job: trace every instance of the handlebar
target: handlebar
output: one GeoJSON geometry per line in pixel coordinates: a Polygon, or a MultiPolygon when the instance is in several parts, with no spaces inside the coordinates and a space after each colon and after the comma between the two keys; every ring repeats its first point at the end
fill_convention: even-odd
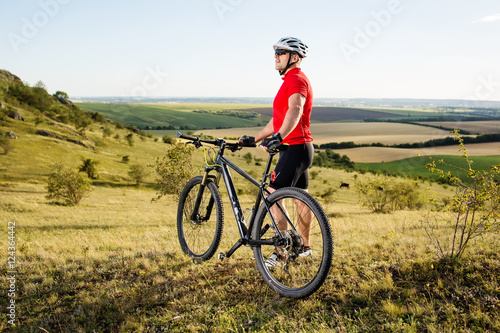
{"type": "Polygon", "coordinates": [[[186,139],[194,142],[191,143],[194,144],[196,148],[202,147],[202,143],[205,143],[221,147],[223,144],[233,152],[242,148],[243,147],[256,147],[256,145],[242,145],[242,144],[238,142],[234,143],[229,143],[227,142],[223,139],[219,138],[215,140],[201,139],[201,138],[188,135],[185,135],[177,131],[177,135],[179,138],[186,139]]]}
{"type": "MultiPolygon", "coordinates": [[[[188,140],[193,141],[192,144],[194,144],[196,148],[202,147],[202,143],[210,144],[221,147],[223,144],[233,152],[240,149],[244,147],[256,147],[256,144],[248,145],[243,145],[239,142],[233,143],[227,143],[224,139],[220,138],[215,140],[201,139],[201,138],[183,134],[181,132],[177,132],[177,137],[188,140]]],[[[276,151],[283,151],[288,149],[289,145],[287,144],[282,144],[276,148],[276,151]]]]}

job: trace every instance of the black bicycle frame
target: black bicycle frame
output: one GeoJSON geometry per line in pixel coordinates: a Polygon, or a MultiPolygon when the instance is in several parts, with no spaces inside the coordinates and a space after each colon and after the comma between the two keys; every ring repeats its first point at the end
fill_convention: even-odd
{"type": "MultiPolygon", "coordinates": [[[[262,181],[260,183],[224,156],[224,152],[226,148],[226,144],[222,143],[215,159],[215,164],[206,167],[204,175],[195,204],[191,218],[196,221],[195,217],[199,217],[199,209],[204,190],[207,185],[210,178],[215,179],[215,183],[218,187],[222,175],[226,187],[233,212],[237,222],[239,232],[241,237],[236,243],[224,256],[229,258],[237,249],[243,245],[257,246],[260,245],[280,245],[284,239],[280,233],[277,234],[278,240],[252,240],[249,230],[252,230],[255,220],[255,216],[263,198],[265,197],[264,192],[269,193],[265,188],[266,184],[266,180],[269,176],[268,174],[271,167],[272,158],[277,153],[271,153],[264,172],[262,181]],[[248,224],[248,229],[245,223],[244,216],[232,178],[229,168],[232,169],[251,183],[259,188],[259,192],[256,199],[248,224]],[[218,177],[210,176],[209,173],[214,170],[218,173],[218,177]]],[[[211,197],[204,220],[208,220],[215,200],[211,197]]],[[[276,223],[272,216],[268,202],[264,199],[264,203],[270,215],[274,227],[278,230],[276,223]]]]}
{"type": "MultiPolygon", "coordinates": [[[[258,246],[263,245],[269,245],[280,246],[287,242],[280,232],[276,233],[276,237],[271,240],[258,240],[252,239],[249,230],[252,230],[258,208],[262,200],[270,216],[274,229],[279,230],[277,224],[272,215],[269,204],[265,198],[265,194],[271,194],[266,188],[266,180],[270,177],[269,172],[273,157],[277,154],[279,149],[286,149],[286,146],[282,146],[278,149],[269,152],[269,156],[262,180],[260,183],[225,157],[224,152],[227,147],[233,152],[242,148],[238,144],[230,143],[226,143],[223,139],[211,140],[206,140],[182,134],[177,132],[178,137],[191,140],[197,149],[202,146],[202,142],[213,144],[220,147],[213,164],[206,167],[191,217],[191,221],[207,221],[209,218],[214,205],[214,199],[211,197],[207,207],[207,211],[204,218],[199,214],[199,210],[205,188],[210,180],[219,186],[221,175],[224,180],[231,204],[237,223],[241,238],[236,243],[224,256],[229,257],[242,245],[258,246]],[[248,229],[245,223],[244,217],[229,169],[231,168],[247,180],[259,188],[259,192],[256,199],[249,222],[248,229]],[[208,174],[214,170],[218,173],[217,177],[208,174]]],[[[295,229],[282,207],[278,204],[277,206],[283,214],[292,228],[295,229]]],[[[270,226],[268,225],[264,227],[264,233],[270,226]]]]}

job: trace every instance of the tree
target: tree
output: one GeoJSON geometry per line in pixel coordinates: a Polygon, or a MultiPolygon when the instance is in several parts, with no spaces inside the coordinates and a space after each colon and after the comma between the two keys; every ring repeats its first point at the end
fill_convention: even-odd
{"type": "Polygon", "coordinates": [[[131,165],[129,169],[128,174],[136,184],[136,185],[140,185],[144,180],[147,175],[147,173],[144,167],[140,165],[136,164],[135,165],[131,165]]]}
{"type": "Polygon", "coordinates": [[[129,146],[133,146],[134,144],[133,134],[131,133],[130,133],[126,135],[125,138],[127,141],[129,145],[129,146]]]}
{"type": "Polygon", "coordinates": [[[181,143],[172,145],[172,147],[166,154],[163,159],[157,158],[156,164],[153,166],[158,176],[156,180],[159,190],[157,194],[156,200],[167,194],[174,194],[179,196],[184,186],[193,176],[193,170],[194,168],[191,155],[194,148],[181,143]]]}
{"type": "Polygon", "coordinates": [[[79,172],[83,172],[87,173],[88,178],[93,179],[97,179],[98,175],[97,164],[99,164],[99,161],[93,160],[89,158],[87,159],[83,159],[83,163],[79,168],[79,172]]]}
{"type": "Polygon", "coordinates": [[[52,95],[58,99],[69,99],[69,97],[67,93],[62,91],[55,91],[57,92],[52,95]]]}
{"type": "Polygon", "coordinates": [[[92,189],[88,180],[83,177],[78,173],[66,168],[62,163],[56,163],[53,167],[53,173],[48,176],[47,193],[46,198],[62,204],[71,206],[79,203],[92,189]]]}

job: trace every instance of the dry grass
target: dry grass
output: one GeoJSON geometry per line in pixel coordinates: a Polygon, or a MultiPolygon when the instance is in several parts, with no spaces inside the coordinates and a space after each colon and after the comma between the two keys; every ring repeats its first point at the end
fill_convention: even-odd
{"type": "MultiPolygon", "coordinates": [[[[263,283],[252,259],[252,251],[248,248],[240,249],[231,259],[221,262],[214,259],[199,265],[183,255],[178,244],[175,224],[176,202],[173,197],[165,197],[155,204],[150,201],[154,194],[152,190],[129,187],[98,187],[77,207],[65,207],[46,202],[43,184],[10,183],[0,186],[0,207],[1,233],[6,234],[7,221],[16,221],[19,295],[17,299],[19,331],[26,332],[41,330],[84,332],[177,331],[182,332],[263,331],[292,331],[299,332],[322,331],[357,332],[429,331],[500,330],[499,311],[500,263],[496,254],[500,238],[490,237],[477,241],[467,261],[456,265],[441,264],[434,259],[433,249],[428,240],[421,221],[424,211],[404,211],[384,215],[374,214],[359,206],[353,190],[335,191],[335,202],[327,207],[335,237],[335,256],[330,276],[319,291],[307,299],[291,300],[280,298],[263,283]]],[[[355,175],[333,170],[322,170],[313,182],[311,192],[321,192],[330,185],[324,181],[334,177],[355,183],[355,175]]],[[[227,251],[237,239],[237,233],[229,207],[225,201],[225,229],[220,251],[227,251]]],[[[240,198],[244,206],[252,202],[248,195],[240,198]]],[[[6,248],[6,237],[2,237],[0,246],[6,248]]],[[[2,330],[8,327],[2,313],[2,330]]],[[[446,235],[446,227],[439,230],[446,235]]],[[[7,270],[2,266],[2,277],[7,270]]],[[[2,303],[7,296],[1,294],[2,303]]]]}
{"type": "MultiPolygon", "coordinates": [[[[500,331],[500,262],[498,258],[499,236],[488,236],[475,241],[463,262],[449,263],[436,260],[422,222],[428,211],[405,211],[384,215],[374,214],[359,205],[354,189],[339,189],[341,181],[355,186],[357,177],[368,177],[336,170],[311,168],[319,173],[311,182],[311,193],[318,196],[330,188],[335,188],[334,202],[325,205],[331,221],[335,239],[334,262],[325,284],[309,298],[300,300],[283,299],[267,287],[256,270],[251,249],[242,247],[231,259],[221,262],[214,259],[199,265],[183,255],[177,241],[176,220],[177,201],[171,196],[152,203],[155,192],[150,187],[136,188],[127,178],[128,165],[121,161],[122,156],[129,155],[132,163],[148,164],[168,148],[166,144],[135,138],[135,147],[129,147],[121,140],[105,138],[94,152],[64,141],[42,138],[33,134],[33,126],[25,122],[15,129],[19,136],[11,154],[1,157],[0,212],[0,260],[6,263],[8,222],[16,221],[17,297],[16,330],[22,332],[160,332],[165,331],[188,332],[285,332],[337,331],[342,332],[389,332],[500,331]],[[45,198],[44,178],[50,170],[50,162],[64,160],[73,168],[80,163],[82,157],[98,159],[101,177],[93,192],[76,207],[67,207],[51,204],[45,198]]],[[[225,228],[220,250],[227,251],[238,238],[231,210],[225,198],[225,228]]],[[[245,163],[242,157],[247,151],[227,155],[258,179],[264,168],[245,163]]],[[[0,312],[0,330],[9,330],[5,311],[0,312]]],[[[103,136],[97,126],[86,134],[96,141],[103,136]]],[[[445,196],[451,196],[452,190],[432,184],[432,188],[445,196]]],[[[441,225],[435,230],[443,239],[448,235],[449,227],[441,225]]],[[[6,285],[7,264],[0,267],[1,284],[6,285]]],[[[246,194],[239,198],[245,208],[252,204],[252,198],[246,194]]],[[[1,291],[0,304],[7,305],[7,293],[1,291]]],[[[254,156],[265,157],[258,148],[250,151],[254,156]]],[[[248,193],[246,186],[237,177],[237,186],[248,193]]],[[[200,153],[195,155],[197,165],[201,166],[200,153]]],[[[126,132],[116,131],[123,138],[126,132]]]]}

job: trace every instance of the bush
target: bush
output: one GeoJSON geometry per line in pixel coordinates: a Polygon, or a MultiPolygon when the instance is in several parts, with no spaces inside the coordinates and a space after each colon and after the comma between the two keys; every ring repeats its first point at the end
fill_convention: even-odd
{"type": "MultiPolygon", "coordinates": [[[[442,199],[441,203],[444,208],[445,217],[435,215],[436,220],[444,220],[446,224],[451,226],[452,233],[449,245],[438,238],[430,224],[430,218],[427,218],[427,226],[426,230],[437,251],[438,257],[455,259],[461,257],[468,246],[470,240],[488,233],[500,233],[500,164],[491,166],[489,171],[484,170],[480,171],[473,169],[473,161],[469,158],[467,150],[464,145],[464,141],[460,136],[458,131],[454,131],[460,146],[459,150],[467,163],[466,169],[447,164],[442,160],[436,161],[460,171],[466,171],[465,175],[460,178],[439,168],[435,160],[427,165],[428,169],[439,174],[441,178],[447,179],[450,183],[456,187],[456,192],[452,200],[442,199]]],[[[439,201],[434,195],[435,203],[439,201]]]]}
{"type": "Polygon", "coordinates": [[[70,206],[78,204],[92,189],[88,180],[80,175],[80,174],[65,167],[60,163],[56,163],[53,168],[54,169],[53,173],[49,175],[47,187],[47,199],[52,200],[61,204],[70,206]]]}
{"type": "Polygon", "coordinates": [[[140,185],[144,180],[147,175],[147,173],[144,167],[140,165],[136,164],[135,165],[131,165],[129,169],[128,174],[136,184],[136,185],[140,185]]]}
{"type": "Polygon", "coordinates": [[[85,172],[90,179],[96,179],[98,178],[98,174],[97,165],[100,161],[93,160],[89,158],[90,159],[83,159],[83,163],[79,168],[79,172],[85,172]]]}
{"type": "Polygon", "coordinates": [[[125,138],[127,141],[129,145],[129,146],[133,146],[134,144],[133,134],[131,133],[130,133],[126,135],[125,138]]]}
{"type": "Polygon", "coordinates": [[[370,208],[375,212],[386,213],[398,210],[409,209],[418,209],[422,207],[424,202],[423,198],[419,190],[419,186],[418,182],[407,179],[382,176],[377,176],[372,178],[366,178],[359,180],[356,185],[356,189],[359,195],[362,205],[370,208]]]}
{"type": "Polygon", "coordinates": [[[6,135],[4,133],[0,132],[0,149],[1,147],[5,155],[7,155],[12,149],[11,139],[6,135]]]}
{"type": "Polygon", "coordinates": [[[156,181],[159,188],[156,199],[158,199],[167,194],[171,194],[180,195],[185,185],[193,176],[193,170],[194,168],[191,155],[194,148],[181,143],[172,145],[173,146],[166,154],[163,159],[157,158],[156,164],[153,166],[156,172],[159,176],[156,181]]]}
{"type": "Polygon", "coordinates": [[[164,135],[162,138],[163,142],[167,144],[175,144],[176,142],[176,140],[168,135],[164,135]]]}
{"type": "Polygon", "coordinates": [[[251,163],[253,159],[253,155],[249,152],[244,155],[243,156],[243,157],[248,165],[249,164],[251,163]]]}

